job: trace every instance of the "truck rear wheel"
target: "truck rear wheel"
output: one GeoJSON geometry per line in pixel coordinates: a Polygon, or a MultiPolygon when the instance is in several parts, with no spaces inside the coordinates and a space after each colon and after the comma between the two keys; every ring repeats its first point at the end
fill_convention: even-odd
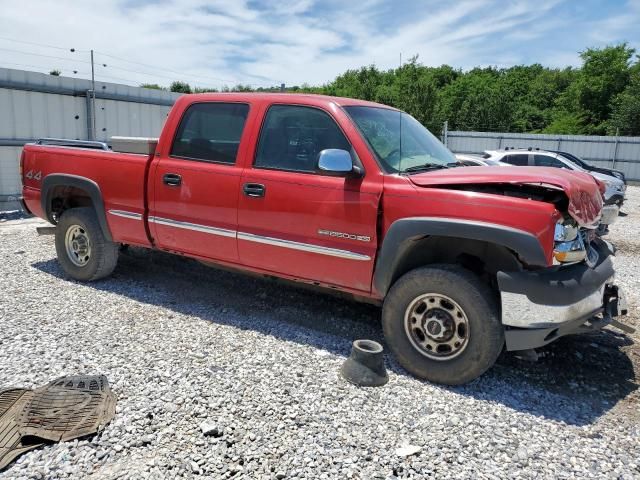
{"type": "Polygon", "coordinates": [[[455,385],[466,383],[480,376],[494,364],[504,345],[504,332],[494,294],[477,276],[461,267],[452,265],[434,265],[413,270],[401,277],[392,287],[384,301],[382,316],[383,329],[387,343],[401,365],[415,376],[437,383],[455,385]]]}
{"type": "Polygon", "coordinates": [[[105,239],[94,210],[89,207],[67,209],[59,219],[56,230],[55,243],[58,260],[65,272],[72,278],[82,281],[93,281],[110,275],[117,264],[118,252],[118,244],[105,239]]]}

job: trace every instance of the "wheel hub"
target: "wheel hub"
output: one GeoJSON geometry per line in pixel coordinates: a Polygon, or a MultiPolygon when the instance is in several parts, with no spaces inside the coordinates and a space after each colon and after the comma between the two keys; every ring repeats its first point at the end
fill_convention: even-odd
{"type": "Polygon", "coordinates": [[[444,295],[432,293],[419,296],[410,303],[405,313],[405,331],[413,346],[422,354],[430,358],[438,360],[447,360],[455,357],[464,351],[468,343],[469,327],[467,316],[458,303],[449,297],[444,295]]]}
{"type": "Polygon", "coordinates": [[[82,266],[86,265],[90,258],[91,252],[91,246],[89,238],[84,228],[78,225],[72,225],[67,230],[65,237],[65,245],[68,257],[73,264],[77,266],[82,266]]]}
{"type": "Polygon", "coordinates": [[[435,340],[445,340],[449,338],[453,335],[453,325],[454,323],[451,317],[448,313],[435,309],[429,312],[425,317],[423,324],[424,331],[429,337],[435,340]]]}

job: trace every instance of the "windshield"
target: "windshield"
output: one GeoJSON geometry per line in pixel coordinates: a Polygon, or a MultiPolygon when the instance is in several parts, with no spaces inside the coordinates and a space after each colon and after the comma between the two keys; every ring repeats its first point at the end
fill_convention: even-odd
{"type": "Polygon", "coordinates": [[[343,108],[353,120],[379,160],[385,170],[389,173],[399,173],[413,171],[420,171],[422,167],[444,168],[457,165],[456,158],[442,143],[414,118],[403,112],[384,108],[357,106],[348,106],[343,108]]]}
{"type": "Polygon", "coordinates": [[[583,168],[588,168],[588,164],[578,157],[572,154],[571,154],[564,152],[554,152],[569,160],[575,164],[583,168]]]}
{"type": "Polygon", "coordinates": [[[569,158],[563,155],[559,155],[559,160],[569,167],[572,167],[572,169],[577,170],[582,172],[586,172],[589,173],[578,163],[573,161],[569,158]]]}
{"type": "Polygon", "coordinates": [[[499,161],[491,159],[485,159],[484,162],[486,165],[491,166],[499,166],[503,163],[499,161]]]}
{"type": "Polygon", "coordinates": [[[575,157],[571,157],[562,153],[558,155],[561,157],[559,158],[561,158],[568,162],[576,168],[574,169],[581,171],[581,172],[585,172],[587,171],[582,161],[579,159],[575,157]]]}

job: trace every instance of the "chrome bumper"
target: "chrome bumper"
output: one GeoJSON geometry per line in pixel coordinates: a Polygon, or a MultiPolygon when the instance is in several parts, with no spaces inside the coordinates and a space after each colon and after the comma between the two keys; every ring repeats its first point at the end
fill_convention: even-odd
{"type": "Polygon", "coordinates": [[[603,283],[596,291],[576,302],[558,305],[549,305],[532,302],[525,294],[502,292],[502,321],[505,326],[524,328],[546,328],[581,318],[588,318],[601,312],[604,304],[604,294],[606,283],[603,283]]]}
{"type": "Polygon", "coordinates": [[[601,301],[602,305],[594,312],[545,327],[541,328],[527,328],[505,327],[505,341],[507,350],[512,351],[534,349],[548,344],[565,335],[594,332],[608,325],[612,325],[626,333],[634,333],[634,329],[620,322],[615,318],[627,313],[625,298],[621,290],[613,285],[606,285],[601,301]]]}
{"type": "Polygon", "coordinates": [[[613,253],[606,242],[599,240],[591,244],[598,250],[599,260],[593,268],[587,266],[584,262],[566,266],[544,269],[536,271],[499,272],[497,278],[501,296],[502,310],[502,322],[505,327],[505,337],[508,351],[540,347],[564,335],[597,329],[612,322],[614,317],[626,314],[626,307],[622,291],[613,284],[614,271],[611,257],[613,253]]]}

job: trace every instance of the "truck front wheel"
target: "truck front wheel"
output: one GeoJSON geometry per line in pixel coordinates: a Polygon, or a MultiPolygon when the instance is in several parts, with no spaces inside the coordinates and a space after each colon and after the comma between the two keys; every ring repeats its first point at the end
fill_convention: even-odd
{"type": "Polygon", "coordinates": [[[434,265],[413,270],[401,277],[392,287],[384,301],[382,316],[383,329],[387,343],[401,365],[413,375],[433,382],[450,385],[463,384],[480,376],[494,364],[504,345],[504,332],[494,294],[477,276],[461,267],[453,265],[434,265]]]}
{"type": "Polygon", "coordinates": [[[105,239],[94,210],[90,206],[65,210],[57,224],[55,239],[55,243],[58,260],[65,272],[72,278],[82,281],[93,281],[107,276],[112,273],[117,263],[118,253],[118,244],[105,239]]]}

